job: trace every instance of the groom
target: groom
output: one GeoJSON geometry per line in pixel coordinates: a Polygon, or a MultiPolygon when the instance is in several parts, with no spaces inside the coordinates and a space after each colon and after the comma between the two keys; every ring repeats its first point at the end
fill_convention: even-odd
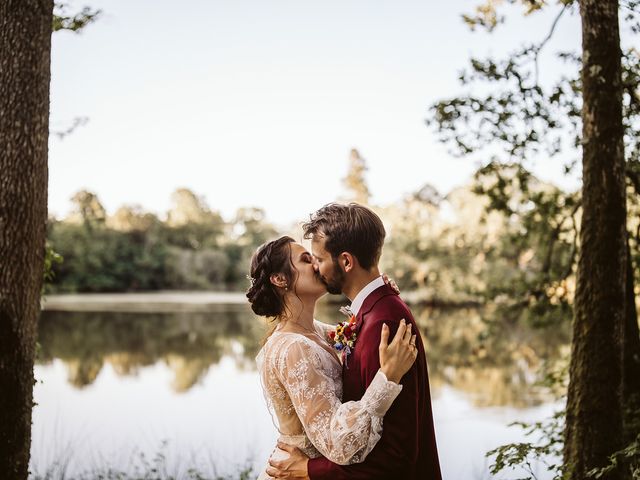
{"type": "Polygon", "coordinates": [[[356,317],[356,344],[348,359],[348,367],[343,367],[343,402],[360,400],[380,367],[378,351],[382,324],[386,322],[393,337],[402,318],[410,321],[417,338],[418,356],[414,364],[401,381],[404,388],[384,417],[382,437],[363,463],[341,466],[323,458],[309,459],[297,448],[279,442],[279,447],[290,453],[290,458],[281,461],[271,460],[267,473],[273,478],[296,478],[316,480],[369,479],[441,480],[432,413],[426,358],[421,336],[409,309],[391,287],[385,284],[380,275],[378,266],[386,231],[379,217],[366,207],[353,203],[346,205],[331,203],[311,215],[310,221],[303,225],[305,238],[310,238],[317,273],[326,286],[329,293],[346,295],[351,301],[351,311],[356,317]]]}

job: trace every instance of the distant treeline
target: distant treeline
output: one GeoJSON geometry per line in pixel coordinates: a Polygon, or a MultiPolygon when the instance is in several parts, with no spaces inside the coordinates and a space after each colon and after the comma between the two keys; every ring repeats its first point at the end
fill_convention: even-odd
{"type": "MultiPolygon", "coordinates": [[[[380,268],[397,281],[407,298],[415,302],[444,305],[496,304],[499,308],[495,314],[503,320],[525,317],[543,325],[570,319],[575,284],[576,240],[575,229],[577,210],[575,205],[558,205],[559,189],[531,178],[526,191],[542,205],[549,206],[546,215],[540,215],[514,186],[510,194],[514,200],[507,213],[489,207],[490,197],[479,193],[473,184],[458,188],[443,196],[429,184],[386,207],[373,207],[382,218],[388,232],[380,268]]],[[[283,233],[300,237],[300,232],[280,232],[266,220],[265,212],[258,208],[243,208],[229,221],[207,206],[205,201],[185,188],[173,193],[171,209],[162,220],[138,207],[124,206],[109,217],[94,194],[84,191],[73,196],[74,212],[63,220],[51,219],[49,223],[49,247],[64,260],[52,263],[51,292],[94,292],[190,289],[244,290],[251,256],[259,245],[283,233]]],[[[358,201],[368,203],[367,189],[352,187],[348,190],[361,193],[358,201]]],[[[519,171],[504,171],[501,178],[518,175],[519,171]]],[[[489,186],[494,178],[483,178],[489,186]]]]}
{"type": "Polygon", "coordinates": [[[210,210],[202,199],[184,188],[173,193],[173,207],[168,213],[167,220],[161,220],[153,214],[144,212],[138,207],[123,206],[112,216],[108,216],[95,194],[83,190],[73,197],[75,209],[72,215],[63,220],[50,219],[48,226],[48,244],[53,253],[51,270],[52,276],[48,292],[121,292],[166,289],[244,289],[251,255],[259,245],[278,234],[265,219],[264,210],[253,208],[239,209],[233,221],[226,221],[217,213],[210,210]]]}

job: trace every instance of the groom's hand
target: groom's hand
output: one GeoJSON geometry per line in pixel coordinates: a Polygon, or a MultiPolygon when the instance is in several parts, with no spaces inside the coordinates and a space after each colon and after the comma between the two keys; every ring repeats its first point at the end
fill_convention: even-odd
{"type": "Polygon", "coordinates": [[[297,479],[310,480],[308,475],[307,466],[309,458],[299,449],[278,441],[278,448],[287,452],[290,456],[286,459],[280,461],[269,459],[270,467],[266,468],[266,472],[270,477],[278,479],[297,479]]]}

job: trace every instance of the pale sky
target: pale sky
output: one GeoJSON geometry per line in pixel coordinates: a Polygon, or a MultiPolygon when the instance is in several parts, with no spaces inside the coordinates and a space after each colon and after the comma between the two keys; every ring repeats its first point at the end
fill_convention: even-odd
{"type": "MultiPolygon", "coordinates": [[[[178,3],[161,0],[89,0],[73,3],[103,9],[103,17],[79,35],[63,31],[53,34],[51,109],[52,131],[66,129],[76,117],[89,117],[89,122],[61,141],[53,136],[50,142],[49,211],[56,216],[65,215],[71,206],[69,199],[79,189],[95,191],[110,214],[123,204],[136,204],[163,217],[175,188],[186,187],[205,197],[210,207],[230,219],[238,207],[259,206],[266,210],[268,219],[280,225],[307,218],[308,214],[341,194],[350,148],[357,148],[370,166],[367,178],[374,204],[386,205],[430,182],[443,193],[468,181],[475,166],[472,161],[450,157],[424,122],[433,101],[463,92],[457,78],[471,55],[486,56],[513,50],[524,41],[539,41],[547,32],[558,7],[524,20],[518,8],[511,8],[510,22],[491,34],[469,31],[460,18],[481,0],[416,1],[400,0],[186,0],[178,3]]],[[[580,42],[579,18],[565,15],[543,57],[543,77],[554,78],[558,71],[551,54],[559,49],[576,49],[580,42]]],[[[562,179],[559,162],[539,164],[535,173],[564,187],[575,186],[576,179],[562,179]]]]}

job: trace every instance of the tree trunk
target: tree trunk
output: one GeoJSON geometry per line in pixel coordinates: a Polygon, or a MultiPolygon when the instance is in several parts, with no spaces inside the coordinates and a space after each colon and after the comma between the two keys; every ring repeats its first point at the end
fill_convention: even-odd
{"type": "Polygon", "coordinates": [[[0,4],[0,470],[3,479],[27,479],[30,452],[34,358],[44,264],[45,232],[47,218],[48,144],[50,60],[53,0],[3,0],[0,4]]]}
{"type": "MultiPolygon", "coordinates": [[[[621,446],[622,430],[622,364],[627,256],[626,233],[626,215],[622,113],[621,60],[617,0],[580,0],[580,10],[582,22],[583,146],[583,215],[580,236],[581,244],[574,309],[573,336],[565,434],[564,461],[572,480],[583,480],[590,469],[606,465],[608,456],[621,446]]],[[[623,478],[621,472],[614,472],[606,478],[623,478]]]]}

